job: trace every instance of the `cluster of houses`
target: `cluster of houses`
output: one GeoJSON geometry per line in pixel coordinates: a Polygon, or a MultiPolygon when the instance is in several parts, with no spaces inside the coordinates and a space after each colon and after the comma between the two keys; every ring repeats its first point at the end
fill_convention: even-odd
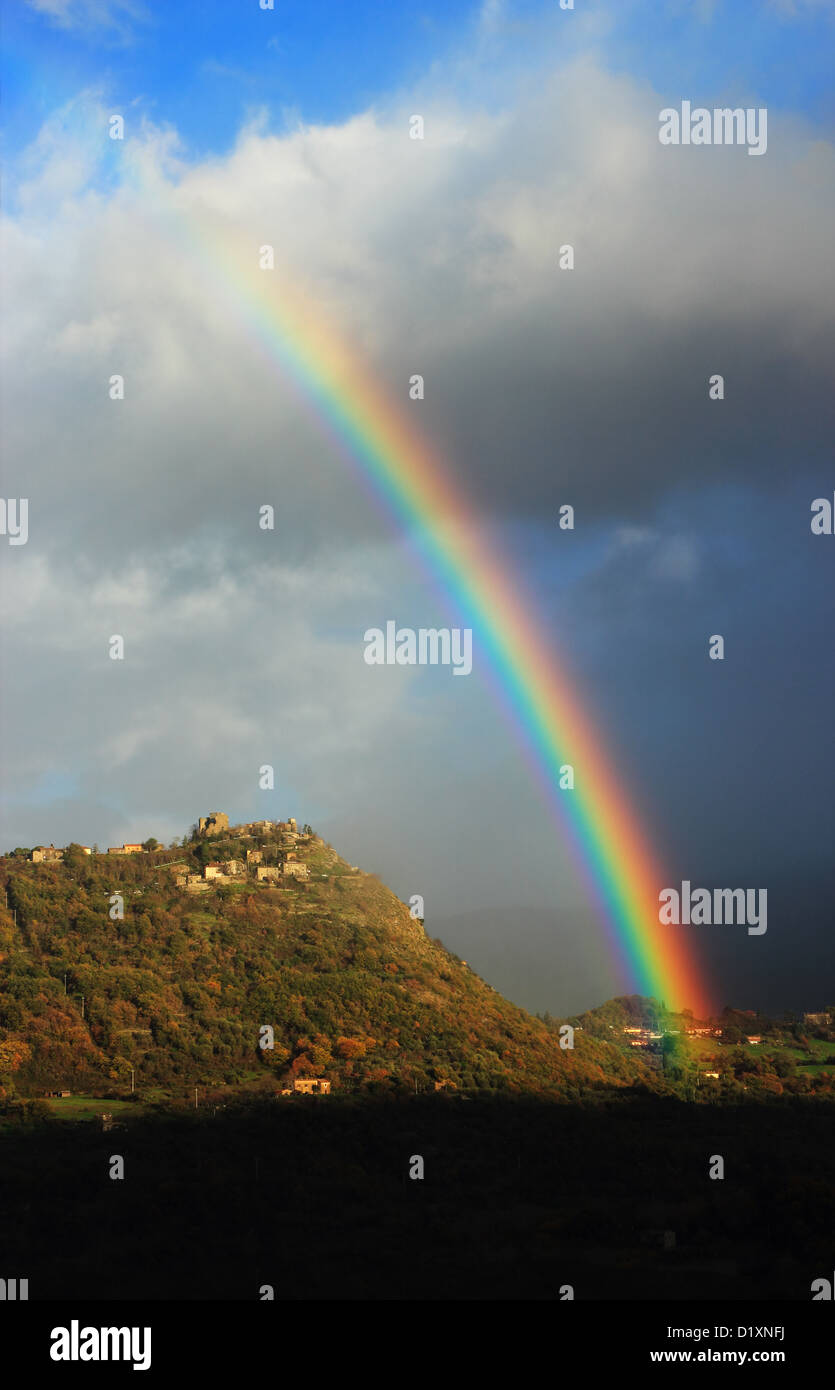
{"type": "Polygon", "coordinates": [[[239,882],[252,876],[257,883],[275,883],[290,879],[305,881],[310,879],[309,867],[297,859],[296,845],[310,841],[311,836],[299,832],[294,817],[284,822],[256,821],[231,828],[226,813],[212,812],[209,816],[200,818],[198,824],[198,834],[201,838],[222,835],[227,837],[245,839],[271,832],[277,833],[282,862],[274,864],[264,864],[265,850],[258,847],[244,850],[244,856],[206,863],[201,873],[190,872],[186,865],[178,864],[171,866],[177,886],[193,892],[207,891],[213,886],[239,882]]]}
{"type": "MultiPolygon", "coordinates": [[[[665,1035],[679,1036],[680,1030],[668,1028],[662,1031],[644,1026],[627,1026],[622,1029],[622,1033],[628,1037],[630,1046],[637,1048],[656,1049],[665,1035]]],[[[710,1025],[688,1026],[684,1031],[687,1037],[720,1037],[723,1031],[721,1027],[710,1025]]],[[[762,1040],[760,1035],[751,1035],[746,1037],[746,1041],[751,1044],[759,1044],[762,1040]]],[[[715,1075],[707,1072],[703,1075],[715,1075]]]]}
{"type": "MultiPolygon", "coordinates": [[[[310,878],[309,866],[298,859],[296,846],[309,841],[312,836],[299,833],[295,818],[277,822],[262,820],[231,827],[227,814],[215,811],[198,820],[198,837],[203,838],[223,836],[227,838],[248,839],[272,832],[278,836],[276,847],[281,857],[281,863],[264,863],[265,851],[259,848],[242,849],[243,856],[207,863],[201,872],[195,873],[185,864],[170,865],[176,886],[192,892],[208,891],[212,886],[240,882],[252,877],[256,883],[278,883],[289,880],[306,881],[310,878]]],[[[33,863],[50,863],[63,860],[65,850],[52,845],[35,847],[31,856],[33,863]]],[[[119,847],[112,847],[107,850],[108,855],[131,855],[145,852],[140,843],[125,843],[119,847]]],[[[80,846],[85,854],[93,854],[89,846],[80,846]]]]}
{"type": "Polygon", "coordinates": [[[306,881],[311,877],[308,865],[298,861],[294,852],[290,851],[282,863],[274,865],[265,865],[260,862],[263,856],[262,851],[247,851],[246,860],[234,859],[209,863],[204,866],[202,874],[192,872],[183,864],[172,865],[175,885],[188,891],[208,891],[211,887],[240,882],[252,876],[256,883],[275,883],[290,879],[306,881]]]}
{"type": "MultiPolygon", "coordinates": [[[[654,1030],[646,1027],[629,1026],[623,1028],[622,1032],[630,1038],[630,1046],[637,1047],[650,1047],[654,1044],[660,1042],[665,1035],[679,1035],[679,1029],[667,1029],[663,1032],[654,1030]]],[[[685,1034],[690,1037],[720,1037],[724,1029],[720,1027],[706,1025],[685,1028],[685,1034]]],[[[745,1042],[751,1045],[762,1044],[762,1034],[745,1035],[745,1042]]]]}
{"type": "MultiPolygon", "coordinates": [[[[31,853],[31,861],[37,863],[48,863],[62,861],[66,850],[50,845],[49,847],[43,846],[36,846],[31,853]]],[[[142,844],[126,844],[119,847],[108,848],[107,853],[120,855],[140,853],[144,852],[142,844]]],[[[87,855],[91,856],[93,852],[90,846],[82,845],[78,847],[87,855]]]]}
{"type": "Polygon", "coordinates": [[[202,837],[222,835],[237,837],[244,837],[254,834],[263,834],[275,830],[296,833],[296,821],[292,818],[286,822],[272,822],[266,819],[231,827],[226,813],[216,811],[198,819],[198,834],[202,837]]]}
{"type": "MultiPolygon", "coordinates": [[[[31,853],[31,861],[37,863],[48,863],[62,861],[65,852],[63,848],[56,848],[53,844],[48,847],[44,846],[38,846],[33,849],[31,853]]],[[[86,846],[80,846],[84,853],[88,855],[92,854],[91,848],[86,846]]]]}
{"type": "Polygon", "coordinates": [[[623,1027],[623,1034],[629,1038],[630,1046],[638,1048],[649,1048],[653,1044],[661,1041],[663,1033],[649,1028],[636,1026],[623,1027]]]}
{"type": "MultiPolygon", "coordinates": [[[[241,881],[253,871],[256,882],[277,882],[283,879],[309,880],[309,868],[297,859],[295,848],[300,842],[308,842],[311,836],[299,833],[294,817],[282,823],[263,820],[230,827],[228,815],[216,811],[198,819],[198,835],[202,838],[221,836],[243,839],[272,832],[278,833],[283,862],[272,865],[263,863],[264,851],[255,849],[246,850],[245,859],[237,858],[207,864],[201,873],[190,873],[185,866],[171,865],[177,885],[192,891],[203,891],[211,885],[241,881]]],[[[36,846],[30,855],[33,863],[51,863],[63,860],[65,849],[51,846],[36,846]]],[[[107,848],[108,855],[132,855],[146,852],[141,843],[125,843],[121,846],[107,848]]],[[[85,854],[92,855],[92,848],[80,846],[85,854]]]]}

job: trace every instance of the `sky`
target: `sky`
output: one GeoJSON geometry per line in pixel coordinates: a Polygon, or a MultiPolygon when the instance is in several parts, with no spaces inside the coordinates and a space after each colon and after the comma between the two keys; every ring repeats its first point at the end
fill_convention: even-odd
{"type": "Polygon", "coordinates": [[[452,622],[449,602],[287,373],[260,348],[238,313],[202,231],[220,226],[254,247],[274,243],[288,286],[338,331],[384,392],[404,405],[467,501],[471,522],[523,585],[545,644],[561,652],[668,880],[769,890],[768,933],[757,938],[738,927],[691,928],[718,1005],[815,1010],[835,1001],[832,634],[835,537],[811,533],[810,503],[833,494],[833,51],[835,4],[828,0],[638,3],[339,3],[323,0],[162,5],[131,0],[10,0],[4,14],[4,142],[2,396],[3,497],[30,499],[26,545],[0,537],[0,733],[4,746],[0,846],[174,838],[212,808],[238,820],[296,815],[404,897],[425,897],[427,928],[526,1008],[572,1014],[625,990],[594,905],[474,649],[473,676],[455,680],[447,667],[368,667],[362,634],[390,619],[415,628],[452,622]],[[768,110],[768,148],[661,146],[658,112],[683,103],[768,110]],[[112,633],[125,634],[125,661],[108,659],[112,633]],[[725,376],[725,399],[708,400],[711,374],[725,376]],[[111,374],[125,376],[125,400],[108,398],[111,374]],[[260,791],[258,770],[275,766],[276,790],[260,791]],[[725,661],[707,658],[714,633],[725,636],[725,661]],[[426,399],[409,402],[408,381],[420,372],[426,399]],[[562,244],[575,246],[575,270],[559,270],[562,244]],[[276,508],[273,532],[256,523],[262,505],[276,508]],[[575,507],[575,530],[559,529],[562,504],[575,507]],[[408,138],[413,114],[424,116],[424,140],[408,138]],[[124,117],[124,141],[108,137],[113,114],[124,117]]]}

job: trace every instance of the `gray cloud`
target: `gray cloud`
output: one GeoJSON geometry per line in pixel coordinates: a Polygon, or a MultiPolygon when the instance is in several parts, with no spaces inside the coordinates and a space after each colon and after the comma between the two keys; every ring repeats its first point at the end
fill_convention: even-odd
{"type": "MultiPolygon", "coordinates": [[[[11,455],[25,473],[53,545],[61,544],[52,516],[66,520],[70,488],[93,489],[121,520],[120,549],[222,517],[227,524],[272,482],[301,521],[307,545],[330,546],[329,521],[315,504],[325,488],[345,531],[367,532],[369,514],[333,449],[226,299],[224,265],[202,265],[199,223],[227,228],[243,250],[272,242],[286,274],[308,290],[313,320],[323,311],[440,448],[476,508],[505,520],[573,500],[593,516],[636,516],[676,482],[720,477],[767,484],[782,477],[789,446],[813,459],[827,448],[835,308],[826,258],[833,199],[833,151],[788,118],[774,122],[767,158],[750,161],[739,148],[664,148],[656,141],[660,95],[577,61],[511,110],[491,114],[427,105],[425,142],[408,140],[406,109],[357,117],[341,127],[302,129],[277,138],[253,126],[230,156],[190,168],[177,161],[171,139],[128,122],[128,141],[143,141],[143,160],[168,173],[170,209],[126,186],[86,193],[96,148],[113,163],[104,107],[93,102],[84,121],[67,112],[76,137],[67,147],[54,128],[42,143],[40,171],[20,189],[21,211],[7,234],[12,292],[6,336],[11,455]],[[105,385],[115,370],[127,378],[126,401],[114,408],[105,385]],[[409,404],[406,383],[414,370],[426,376],[427,401],[409,404]],[[715,371],[726,376],[726,401],[707,402],[707,379],[715,371]],[[575,246],[576,270],[557,269],[558,247],[575,246]],[[105,456],[120,462],[105,483],[100,470],[105,456]],[[783,402],[796,406],[789,428],[783,402]]],[[[75,520],[100,535],[101,514],[75,520]]]]}

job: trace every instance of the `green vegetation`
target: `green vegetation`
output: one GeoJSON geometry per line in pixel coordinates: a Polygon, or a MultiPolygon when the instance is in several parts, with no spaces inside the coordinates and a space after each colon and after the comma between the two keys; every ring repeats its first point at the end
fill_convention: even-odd
{"type": "MultiPolygon", "coordinates": [[[[688,1010],[681,1014],[667,1010],[658,1001],[638,996],[617,998],[570,1021],[594,1038],[606,1040],[623,1052],[639,1050],[649,1067],[662,1076],[667,1089],[684,1100],[731,1104],[766,1100],[785,1095],[835,1099],[835,1008],[827,1011],[832,1023],[810,1026],[790,1016],[776,1021],[762,1014],[727,1009],[711,1025],[705,1037],[695,1030],[706,1028],[708,1021],[696,1021],[688,1010]],[[748,1042],[749,1037],[758,1037],[760,1042],[748,1042]]],[[[561,1022],[546,1016],[547,1027],[558,1031],[561,1022]]]]}
{"type": "Polygon", "coordinates": [[[195,1084],[212,1089],[273,1087],[288,1077],[325,1076],[336,1091],[425,1093],[441,1086],[466,1091],[506,1092],[535,1091],[569,1099],[596,1087],[661,1084],[647,1063],[603,1037],[578,1034],[574,1051],[564,1051],[548,1026],[506,1001],[421,926],[377,878],[357,872],[315,836],[299,841],[296,852],[312,877],[272,887],[249,878],[193,895],[175,882],[174,866],[197,873],[203,863],[243,858],[246,848],[259,848],[266,864],[281,862],[284,852],[278,831],[241,839],[230,833],[182,845],[129,856],[88,855],[69,847],[63,862],[36,864],[9,855],[0,864],[8,907],[0,910],[0,1099],[33,1098],[64,1088],[110,1100],[128,1095],[132,1068],[139,1097],[155,1087],[167,1097],[186,1100],[195,1084]],[[274,1048],[262,1051],[258,1043],[263,1025],[274,1028],[274,1048]]]}
{"type": "Polygon", "coordinates": [[[73,1121],[94,1119],[105,1113],[111,1114],[115,1120],[125,1113],[132,1115],[140,1113],[141,1107],[126,1100],[114,1099],[103,1100],[99,1097],[78,1094],[65,1098],[48,1098],[45,1103],[51,1116],[56,1119],[73,1121]]]}
{"type": "Polygon", "coordinates": [[[741,1103],[789,1095],[832,1098],[835,1093],[835,1030],[726,1010],[709,1037],[694,1036],[692,1014],[672,1015],[660,1002],[635,996],[618,998],[573,1020],[574,1048],[560,1047],[560,1020],[534,1018],[504,999],[422,927],[378,879],[353,869],[310,831],[293,848],[311,877],[259,884],[252,875],[192,894],[175,877],[215,861],[242,860],[248,848],[260,850],[263,864],[281,864],[289,848],[284,832],[274,827],[256,835],[190,836],[166,851],[149,838],[144,854],[87,856],[78,845],[67,846],[63,862],[33,864],[18,853],[0,859],[4,906],[0,911],[0,1105],[70,1089],[109,1103],[129,1097],[134,1074],[133,1106],[153,1094],[156,1100],[190,1101],[195,1084],[209,1094],[270,1091],[297,1077],[324,1076],[335,1093],[424,1093],[439,1089],[500,1094],[535,1093],[568,1101],[633,1086],[691,1101],[741,1103]],[[264,1025],[274,1028],[274,1047],[264,1050],[258,1045],[264,1025]],[[763,1039],[755,1046],[744,1040],[754,1032],[763,1039]]]}

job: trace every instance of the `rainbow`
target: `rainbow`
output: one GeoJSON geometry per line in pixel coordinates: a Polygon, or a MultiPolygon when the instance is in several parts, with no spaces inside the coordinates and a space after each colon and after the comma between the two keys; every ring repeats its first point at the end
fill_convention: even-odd
{"type": "Polygon", "coordinates": [[[590,721],[565,665],[538,628],[529,603],[494,547],[485,541],[468,506],[414,423],[414,412],[394,404],[352,346],[350,350],[289,274],[259,269],[259,246],[249,237],[221,229],[205,210],[198,219],[182,189],[158,181],[151,191],[143,180],[151,204],[185,245],[193,271],[201,259],[214,299],[222,292],[232,311],[243,319],[272,366],[279,366],[352,462],[378,502],[403,531],[464,623],[472,628],[479,656],[487,658],[504,709],[512,714],[537,778],[571,845],[582,875],[601,913],[623,982],[639,993],[661,999],[671,1008],[691,1007],[700,1016],[710,1012],[710,997],[682,928],[663,926],[658,921],[658,892],[667,884],[617,778],[600,732],[590,721]],[[560,770],[567,762],[575,769],[575,789],[560,791],[560,770]]]}

